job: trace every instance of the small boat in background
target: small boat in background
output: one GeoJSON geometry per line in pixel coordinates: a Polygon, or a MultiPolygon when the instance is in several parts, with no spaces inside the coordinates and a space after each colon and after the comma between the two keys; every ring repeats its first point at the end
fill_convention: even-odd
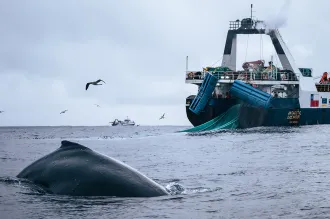
{"type": "Polygon", "coordinates": [[[122,121],[117,119],[116,118],[113,122],[109,122],[112,123],[112,126],[118,126],[116,125],[127,126],[135,126],[135,122],[131,120],[127,117],[126,119],[122,121]]]}

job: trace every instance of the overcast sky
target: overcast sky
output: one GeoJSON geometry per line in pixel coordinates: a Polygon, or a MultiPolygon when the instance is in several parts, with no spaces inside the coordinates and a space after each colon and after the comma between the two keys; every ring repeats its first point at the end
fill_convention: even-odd
{"type": "MultiPolygon", "coordinates": [[[[148,0],[59,0],[55,1],[45,0],[8,0],[0,2],[0,76],[1,80],[0,93],[0,110],[6,111],[0,115],[0,125],[105,125],[116,118],[124,120],[127,116],[142,125],[190,125],[185,113],[185,98],[197,92],[197,86],[185,84],[185,57],[189,55],[189,70],[200,70],[217,62],[221,63],[225,40],[230,21],[250,16],[250,3],[254,4],[254,15],[278,26],[296,62],[299,67],[313,67],[315,76],[330,70],[329,61],[329,18],[330,0],[295,0],[289,1],[241,0],[222,1],[216,0],[168,0],[164,1],[148,0]],[[101,86],[92,86],[85,92],[85,83],[101,78],[107,83],[101,86]],[[157,119],[166,112],[166,120],[157,119]],[[66,114],[58,114],[65,109],[69,109],[66,114]],[[102,106],[98,109],[94,104],[102,106]]],[[[260,53],[260,36],[249,36],[247,61],[257,60],[261,57],[267,61],[275,51],[268,36],[262,36],[263,49],[260,53]]],[[[246,58],[247,36],[239,36],[237,66],[241,67],[246,58]]]]}

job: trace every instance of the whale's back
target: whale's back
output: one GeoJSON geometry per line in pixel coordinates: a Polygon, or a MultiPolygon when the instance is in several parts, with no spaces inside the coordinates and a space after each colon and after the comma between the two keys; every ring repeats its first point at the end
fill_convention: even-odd
{"type": "Polygon", "coordinates": [[[20,172],[17,177],[21,178],[25,178],[35,183],[40,185],[47,191],[56,194],[87,196],[106,196],[131,197],[145,197],[165,195],[168,194],[164,188],[137,170],[115,159],[98,153],[82,145],[72,142],[66,141],[62,141],[62,146],[55,151],[41,158],[30,165],[20,172]]]}

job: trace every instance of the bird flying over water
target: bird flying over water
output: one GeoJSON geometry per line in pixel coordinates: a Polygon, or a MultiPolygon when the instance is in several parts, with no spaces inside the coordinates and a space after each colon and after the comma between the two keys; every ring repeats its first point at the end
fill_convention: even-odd
{"type": "Polygon", "coordinates": [[[164,119],[165,117],[164,118],[165,114],[165,113],[158,119],[161,120],[159,119],[164,119]]]}
{"type": "Polygon", "coordinates": [[[102,80],[100,78],[99,80],[92,82],[88,82],[86,85],[85,89],[87,90],[90,84],[91,85],[103,85],[101,84],[97,84],[102,81],[102,82],[106,83],[102,80]]]}
{"type": "Polygon", "coordinates": [[[65,110],[61,112],[60,113],[60,114],[64,113],[69,110],[65,110]]]}

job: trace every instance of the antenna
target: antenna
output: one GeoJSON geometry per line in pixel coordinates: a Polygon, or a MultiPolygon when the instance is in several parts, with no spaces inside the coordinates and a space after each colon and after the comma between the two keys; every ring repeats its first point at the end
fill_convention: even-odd
{"type": "Polygon", "coordinates": [[[253,11],[252,7],[253,9],[253,4],[251,4],[251,21],[253,17],[252,15],[253,11]]]}
{"type": "Polygon", "coordinates": [[[188,56],[186,56],[186,73],[188,70],[188,56]]]}

